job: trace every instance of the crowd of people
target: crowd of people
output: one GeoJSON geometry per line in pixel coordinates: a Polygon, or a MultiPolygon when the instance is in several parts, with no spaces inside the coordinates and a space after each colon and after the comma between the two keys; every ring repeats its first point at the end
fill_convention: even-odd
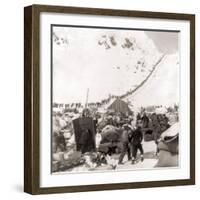
{"type": "MultiPolygon", "coordinates": [[[[128,159],[133,164],[144,160],[144,150],[142,144],[143,140],[149,141],[150,140],[154,141],[157,146],[158,142],[162,133],[170,127],[170,118],[165,114],[160,114],[153,112],[149,113],[143,108],[137,114],[133,112],[131,115],[109,111],[105,113],[93,113],[88,109],[84,109],[82,113],[74,113],[74,115],[70,112],[57,113],[53,113],[53,140],[52,138],[53,146],[53,155],[62,154],[75,153],[75,157],[80,161],[79,164],[84,162],[88,159],[82,158],[89,152],[79,152],[78,157],[77,156],[76,143],[73,122],[74,118],[80,118],[89,117],[93,119],[95,134],[96,141],[95,142],[96,147],[95,152],[96,158],[92,160],[96,162],[101,165],[101,162],[108,163],[113,154],[118,154],[118,159],[117,161],[119,165],[124,164],[124,158],[126,154],[128,159]]],[[[73,155],[71,161],[68,158],[68,163],[70,162],[74,162],[73,155]]],[[[158,154],[159,148],[155,149],[155,154],[158,154]]],[[[53,157],[53,161],[58,161],[59,159],[53,157]]],[[[75,163],[77,164],[77,159],[75,163]]]]}

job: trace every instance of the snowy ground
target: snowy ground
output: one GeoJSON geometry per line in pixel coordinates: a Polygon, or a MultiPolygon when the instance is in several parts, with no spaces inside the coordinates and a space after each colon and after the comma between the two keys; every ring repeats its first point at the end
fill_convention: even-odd
{"type": "MultiPolygon", "coordinates": [[[[140,161],[135,164],[131,164],[131,161],[128,161],[127,156],[127,155],[124,157],[123,162],[125,164],[121,165],[117,165],[116,169],[114,170],[122,170],[141,169],[149,169],[154,168],[154,167],[156,164],[158,159],[155,155],[156,146],[154,141],[149,141],[151,142],[143,142],[144,154],[144,161],[142,162],[140,161]]],[[[93,168],[88,168],[88,166],[84,164],[85,165],[78,166],[73,168],[73,169],[63,172],[59,172],[54,174],[63,174],[67,172],[86,172],[91,171],[89,172],[96,171],[102,171],[113,170],[112,166],[108,164],[109,165],[103,165],[93,168]]],[[[119,155],[121,154],[114,154],[111,159],[115,160],[113,161],[117,163],[118,163],[119,155]]],[[[139,153],[138,156],[139,158],[139,153]]]]}

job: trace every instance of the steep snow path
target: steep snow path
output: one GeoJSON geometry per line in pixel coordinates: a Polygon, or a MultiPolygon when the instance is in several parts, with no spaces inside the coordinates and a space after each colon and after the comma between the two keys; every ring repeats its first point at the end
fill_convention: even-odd
{"type": "MultiPolygon", "coordinates": [[[[131,102],[133,97],[143,89],[144,86],[145,88],[146,84],[148,84],[152,79],[152,78],[154,75],[158,70],[158,69],[162,63],[165,57],[165,55],[162,55],[160,58],[155,64],[152,69],[152,70],[146,78],[134,89],[133,90],[132,94],[130,95],[127,96],[129,97],[122,98],[120,99],[131,102]]],[[[105,108],[105,109],[111,105],[115,99],[114,97],[110,102],[105,105],[102,106],[105,108]]]]}
{"type": "Polygon", "coordinates": [[[177,53],[172,55],[165,55],[154,71],[149,78],[147,78],[144,82],[141,87],[140,87],[135,91],[133,95],[131,95],[124,99],[126,101],[130,101],[133,105],[137,107],[141,106],[156,105],[173,105],[173,104],[178,102],[179,98],[179,64],[178,57],[177,53]]]}

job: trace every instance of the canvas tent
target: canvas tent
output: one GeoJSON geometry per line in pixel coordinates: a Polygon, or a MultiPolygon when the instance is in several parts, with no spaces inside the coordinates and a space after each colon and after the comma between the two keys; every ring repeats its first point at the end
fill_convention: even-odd
{"type": "Polygon", "coordinates": [[[108,108],[108,110],[113,110],[114,112],[118,112],[124,114],[131,114],[132,112],[127,103],[119,98],[117,98],[108,108]]]}

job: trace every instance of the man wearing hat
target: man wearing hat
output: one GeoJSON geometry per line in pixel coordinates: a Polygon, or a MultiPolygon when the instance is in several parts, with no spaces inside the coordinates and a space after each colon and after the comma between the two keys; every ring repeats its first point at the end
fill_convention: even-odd
{"type": "Polygon", "coordinates": [[[130,144],[129,146],[130,142],[129,143],[130,139],[130,138],[132,134],[132,128],[129,124],[125,124],[122,126],[123,130],[121,140],[122,146],[122,150],[120,155],[118,164],[123,164],[123,159],[126,153],[127,153],[128,157],[128,160],[132,160],[131,159],[130,144]]]}
{"type": "Polygon", "coordinates": [[[141,119],[138,120],[137,121],[137,125],[136,123],[137,128],[136,129],[133,133],[131,139],[130,137],[132,148],[132,164],[135,164],[137,157],[137,152],[139,149],[141,156],[141,161],[145,160],[143,156],[144,152],[141,142],[142,143],[143,138],[143,134],[141,128],[142,128],[142,124],[143,124],[141,119]]]}

